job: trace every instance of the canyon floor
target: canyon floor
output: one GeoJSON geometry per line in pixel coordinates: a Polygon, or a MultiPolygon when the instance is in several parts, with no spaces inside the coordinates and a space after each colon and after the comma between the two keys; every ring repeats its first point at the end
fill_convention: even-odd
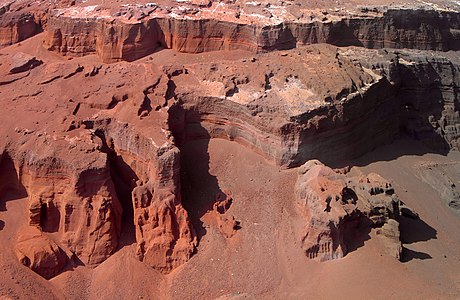
{"type": "MultiPolygon", "coordinates": [[[[191,184],[194,192],[186,196],[183,202],[197,212],[195,220],[202,231],[196,255],[185,265],[165,276],[140,262],[134,256],[134,245],[128,243],[95,269],[79,266],[64,272],[48,282],[17,262],[12,251],[11,238],[19,225],[26,222],[25,208],[26,198],[7,202],[7,211],[0,212],[4,227],[1,232],[1,292],[7,298],[36,299],[40,298],[97,299],[121,298],[126,299],[302,299],[311,297],[323,299],[340,298],[457,299],[460,295],[460,277],[458,271],[460,267],[460,239],[458,234],[459,216],[448,208],[433,188],[419,177],[417,167],[425,163],[435,163],[439,166],[460,164],[460,153],[453,152],[446,156],[431,153],[422,146],[407,138],[382,147],[359,159],[351,172],[378,172],[396,183],[395,189],[405,203],[415,208],[420,215],[420,220],[403,219],[402,239],[404,247],[401,263],[382,253],[377,241],[366,239],[343,259],[326,262],[307,261],[298,245],[295,233],[300,218],[293,204],[293,170],[281,170],[237,143],[216,139],[217,140],[192,142],[184,154],[199,158],[185,167],[188,173],[204,180],[191,184]],[[242,229],[228,242],[217,230],[210,212],[198,213],[206,203],[194,206],[203,194],[214,193],[216,189],[227,189],[234,192],[234,201],[230,210],[240,222],[242,229]]],[[[458,171],[454,180],[460,181],[458,171]]]]}
{"type": "Polygon", "coordinates": [[[215,1],[211,0],[111,1],[89,0],[61,1],[0,0],[0,299],[450,299],[460,299],[460,3],[455,1],[303,1],[215,1]]]}

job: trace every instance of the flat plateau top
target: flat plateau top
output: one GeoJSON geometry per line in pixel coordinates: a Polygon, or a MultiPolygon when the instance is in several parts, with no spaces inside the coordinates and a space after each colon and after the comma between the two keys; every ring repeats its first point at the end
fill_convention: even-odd
{"type": "Polygon", "coordinates": [[[0,0],[0,7],[6,6],[11,7],[15,10],[27,9],[33,6],[48,6],[53,10],[53,15],[77,18],[96,18],[111,19],[116,18],[131,23],[135,23],[147,18],[154,18],[169,17],[181,19],[214,19],[245,24],[258,24],[265,25],[276,24],[284,21],[301,22],[312,22],[317,21],[326,22],[338,20],[344,17],[369,17],[379,15],[390,9],[419,9],[454,12],[460,11],[460,1],[444,0],[434,0],[428,1],[418,0],[400,1],[387,0],[371,1],[360,0],[342,1],[338,0],[316,1],[296,0],[276,1],[272,0],[258,1],[231,0],[227,1],[199,0],[178,0],[140,1],[118,0],[111,1],[107,0],[81,0],[71,1],[67,0],[55,1],[0,0]]]}

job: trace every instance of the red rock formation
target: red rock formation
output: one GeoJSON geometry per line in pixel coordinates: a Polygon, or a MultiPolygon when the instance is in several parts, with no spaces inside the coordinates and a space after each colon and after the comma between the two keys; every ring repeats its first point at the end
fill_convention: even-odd
{"type": "Polygon", "coordinates": [[[340,174],[325,166],[318,161],[310,161],[300,167],[298,180],[296,186],[296,192],[299,206],[305,218],[305,232],[301,235],[302,246],[308,258],[326,260],[341,258],[346,255],[350,246],[359,243],[360,238],[359,233],[362,228],[382,227],[381,231],[388,239],[387,244],[390,245],[391,255],[399,259],[402,248],[399,239],[398,222],[394,219],[399,215],[398,200],[390,183],[376,174],[370,174],[364,177],[352,177],[340,174]]]}
{"type": "MultiPolygon", "coordinates": [[[[138,68],[121,69],[117,66],[84,66],[76,64],[45,64],[25,69],[5,77],[22,75],[14,79],[21,89],[10,90],[10,96],[5,100],[15,104],[17,93],[28,93],[39,102],[43,97],[47,100],[41,108],[44,112],[51,107],[57,117],[40,121],[50,127],[50,131],[26,129],[22,126],[35,128],[36,123],[29,124],[27,119],[2,127],[2,156],[0,177],[14,178],[13,174],[17,174],[17,182],[3,181],[0,187],[1,192],[16,185],[18,190],[23,186],[29,199],[30,226],[52,233],[57,245],[86,264],[93,267],[105,260],[117,249],[122,225],[122,207],[134,207],[134,214],[129,221],[135,223],[139,258],[162,272],[168,272],[188,260],[195,250],[196,239],[186,211],[181,205],[179,177],[179,152],[169,139],[169,133],[165,130],[167,113],[154,111],[151,106],[158,102],[156,109],[163,108],[168,87],[168,77],[155,68],[143,65],[138,68]],[[80,97],[68,99],[65,94],[70,91],[61,87],[69,81],[78,82],[80,97]],[[145,72],[143,76],[152,79],[153,83],[137,82],[138,72],[145,72]],[[127,198],[120,188],[120,181],[113,182],[121,177],[121,187],[127,184],[129,191],[127,198]],[[34,76],[32,80],[24,80],[28,75],[46,72],[46,77],[34,76]],[[126,76],[127,70],[134,71],[137,76],[126,76]],[[46,86],[45,93],[34,91],[46,86]],[[113,83],[120,84],[115,92],[113,83]],[[131,120],[131,124],[116,119],[131,120]],[[62,91],[57,98],[55,91],[62,91]],[[126,100],[130,105],[121,105],[126,100]],[[106,116],[100,118],[96,112],[106,116]]],[[[14,59],[7,59],[0,69],[5,75],[12,69],[14,59]]],[[[19,109],[13,104],[11,110],[19,109]]],[[[38,260],[36,268],[41,268],[38,260]]]]}
{"type": "Polygon", "coordinates": [[[221,215],[217,215],[217,226],[222,235],[226,238],[230,238],[234,236],[236,233],[239,225],[238,221],[235,220],[234,216],[230,216],[228,217],[221,215]]]}
{"type": "Polygon", "coordinates": [[[68,258],[64,252],[56,243],[49,239],[38,229],[32,227],[28,227],[21,230],[18,234],[17,242],[15,250],[17,256],[20,262],[48,280],[49,279],[60,273],[60,272],[67,262],[68,258]]]}
{"type": "Polygon", "coordinates": [[[195,53],[222,50],[248,50],[252,52],[294,48],[299,45],[326,43],[341,46],[355,45],[370,48],[409,48],[427,50],[456,50],[460,48],[460,38],[457,34],[459,19],[458,13],[417,10],[406,10],[390,9],[379,14],[362,17],[342,17],[334,21],[292,21],[286,20],[269,24],[247,23],[238,19],[229,21],[191,16],[187,18],[164,15],[153,16],[135,21],[114,17],[101,18],[82,16],[67,16],[64,10],[48,17],[47,36],[45,40],[45,47],[68,55],[83,55],[95,53],[106,62],[121,60],[131,61],[152,53],[156,50],[164,47],[187,53],[195,53]]]}
{"type": "Polygon", "coordinates": [[[181,203],[179,176],[179,170],[180,166],[178,149],[168,142],[161,146],[157,145],[147,136],[137,133],[125,124],[112,123],[105,128],[107,136],[110,140],[117,157],[115,164],[118,170],[126,169],[133,174],[135,181],[132,187],[132,198],[134,209],[134,222],[136,230],[137,252],[139,259],[162,272],[167,273],[189,260],[195,250],[196,242],[195,234],[188,217],[188,213],[183,207],[181,203]]]}
{"type": "Polygon", "coordinates": [[[38,60],[34,57],[33,56],[22,53],[16,53],[12,58],[12,63],[10,71],[11,74],[14,74],[24,72],[34,68],[43,63],[42,61],[38,60]]]}
{"type": "Polygon", "coordinates": [[[44,9],[39,2],[31,3],[24,3],[24,1],[21,3],[14,1],[5,1],[0,4],[0,48],[22,41],[37,34],[42,31],[40,16],[44,13],[44,9]]]}
{"type": "Polygon", "coordinates": [[[41,30],[40,26],[36,23],[35,24],[34,16],[30,14],[23,14],[19,15],[5,17],[1,19],[0,30],[0,47],[10,45],[24,40],[40,32],[41,30]]]}
{"type": "Polygon", "coordinates": [[[30,206],[30,225],[49,232],[56,232],[60,243],[71,252],[78,256],[81,261],[89,265],[94,265],[103,261],[115,251],[118,245],[118,238],[121,228],[121,208],[111,179],[106,157],[103,153],[92,152],[91,145],[82,143],[78,148],[70,148],[61,142],[47,142],[45,135],[35,139],[31,139],[20,148],[12,151],[14,159],[17,163],[20,180],[27,190],[30,206]],[[41,150],[27,151],[33,143],[45,143],[41,150]],[[90,151],[83,157],[79,154],[82,150],[90,151]],[[64,149],[69,152],[64,156],[65,152],[58,149],[64,149]]]}
{"type": "Polygon", "coordinates": [[[226,238],[231,238],[236,234],[239,227],[239,223],[234,216],[227,215],[227,211],[228,211],[233,201],[231,192],[225,191],[226,192],[221,192],[216,195],[215,203],[213,205],[213,213],[216,219],[217,227],[222,235],[226,238]]]}
{"type": "MultiPolygon", "coordinates": [[[[326,162],[343,162],[391,140],[400,133],[401,99],[396,92],[402,82],[396,74],[425,73],[433,66],[442,74],[447,74],[448,66],[454,66],[449,76],[454,79],[458,63],[454,56],[438,64],[406,61],[393,52],[369,50],[357,59],[358,49],[316,45],[295,50],[262,54],[228,63],[209,62],[163,67],[152,62],[103,64],[81,59],[71,62],[18,54],[17,61],[9,48],[2,57],[0,89],[5,101],[4,125],[0,130],[6,175],[0,173],[0,179],[16,173],[17,180],[0,184],[0,190],[25,187],[29,198],[30,225],[56,235],[56,245],[74,254],[86,264],[95,265],[107,258],[117,249],[122,223],[122,208],[133,208],[132,220],[135,226],[138,258],[165,274],[187,261],[195,251],[196,238],[187,213],[181,203],[179,172],[179,147],[189,140],[200,138],[225,138],[245,145],[283,167],[299,166],[309,159],[318,158],[326,162]],[[31,118],[16,118],[25,111],[31,111],[31,118]],[[371,58],[379,58],[379,65],[372,66],[371,58]]],[[[149,53],[156,47],[166,46],[189,52],[239,48],[260,50],[259,40],[252,47],[254,25],[240,27],[230,22],[186,20],[160,18],[129,22],[74,18],[63,16],[49,21],[47,45],[55,50],[80,55],[97,52],[104,60],[132,60],[149,53]]],[[[348,244],[354,240],[347,232],[369,222],[380,227],[382,235],[397,239],[397,224],[389,220],[396,210],[388,205],[384,180],[370,176],[353,180],[349,187],[346,177],[322,166],[313,181],[303,178],[299,184],[299,193],[307,218],[309,234],[304,240],[304,248],[312,257],[335,258],[346,254],[348,244]],[[357,203],[340,202],[348,197],[348,188],[357,195],[357,203]],[[317,186],[325,182],[330,188],[331,200],[317,186]],[[303,194],[308,189],[313,200],[303,194]]],[[[289,44],[289,31],[282,25],[276,30],[263,26],[263,51],[289,44]]],[[[225,237],[232,237],[237,226],[236,219],[219,212],[228,209],[226,203],[218,203],[218,226],[225,237]]],[[[455,108],[453,97],[446,100],[454,112],[444,119],[454,145],[455,108]]],[[[410,45],[414,47],[441,47],[439,41],[410,45]]],[[[416,84],[408,76],[404,78],[408,90],[416,84]]],[[[430,83],[437,76],[436,72],[427,77],[430,83]]],[[[335,31],[311,33],[317,36],[335,31]]],[[[447,87],[447,79],[438,88],[447,87]]],[[[445,95],[455,95],[454,88],[445,95]]],[[[397,242],[392,249],[399,253],[397,242]]]]}
{"type": "Polygon", "coordinates": [[[322,45],[282,54],[262,55],[250,63],[251,73],[244,76],[248,60],[234,62],[232,66],[220,68],[219,64],[205,64],[190,66],[187,72],[172,78],[176,85],[176,95],[183,103],[183,115],[173,112],[182,125],[176,124],[171,128],[179,144],[187,140],[202,138],[223,138],[236,141],[253,149],[277,164],[286,167],[297,166],[312,158],[316,158],[328,163],[336,163],[342,160],[355,157],[370,150],[372,145],[381,144],[391,141],[398,132],[398,103],[394,102],[395,90],[386,78],[351,61],[342,59],[335,48],[322,45]],[[340,155],[336,155],[335,149],[341,149],[340,155]],[[280,64],[291,66],[287,70],[280,64]],[[362,143],[363,138],[372,142],[362,143]],[[376,130],[371,133],[369,126],[376,130]]]}

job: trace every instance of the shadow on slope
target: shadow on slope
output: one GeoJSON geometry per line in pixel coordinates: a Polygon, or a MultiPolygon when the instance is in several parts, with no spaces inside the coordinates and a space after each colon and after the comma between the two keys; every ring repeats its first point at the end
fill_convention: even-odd
{"type": "Polygon", "coordinates": [[[198,241],[207,233],[201,218],[205,213],[213,209],[213,205],[217,199],[221,199],[225,198],[216,177],[209,173],[209,169],[210,159],[208,151],[208,147],[210,139],[200,139],[187,142],[181,149],[181,186],[182,202],[185,208],[188,212],[197,235],[198,241]]]}
{"type": "Polygon", "coordinates": [[[414,219],[402,216],[399,220],[400,226],[400,235],[402,243],[407,244],[411,244],[424,241],[428,241],[432,239],[437,239],[437,230],[432,227],[422,220],[420,219],[414,219]]]}
{"type": "MultiPolygon", "coordinates": [[[[403,216],[401,216],[398,220],[400,224],[400,239],[403,244],[415,244],[413,243],[428,241],[433,239],[437,239],[437,230],[432,227],[421,219],[415,219],[403,216]]],[[[414,259],[418,259],[423,260],[432,258],[430,254],[413,250],[403,247],[403,250],[401,258],[401,262],[408,262],[414,259]]]]}
{"type": "Polygon", "coordinates": [[[404,247],[402,252],[401,261],[402,263],[408,262],[414,259],[422,260],[431,259],[432,259],[432,256],[426,253],[412,250],[404,247]]]}
{"type": "Polygon", "coordinates": [[[432,149],[420,141],[404,135],[390,144],[380,146],[375,149],[356,159],[330,166],[333,168],[340,168],[346,166],[351,166],[364,167],[376,162],[389,161],[393,161],[404,156],[422,156],[428,154],[438,154],[444,156],[446,156],[449,152],[448,148],[440,149],[432,149]]]}
{"type": "MultiPolygon", "coordinates": [[[[8,153],[4,152],[0,157],[0,211],[6,211],[6,202],[10,201],[24,198],[28,196],[26,189],[21,182],[13,160],[8,153]]],[[[5,227],[5,221],[0,220],[0,231],[5,227]]]]}
{"type": "Polygon", "coordinates": [[[6,211],[6,202],[13,200],[24,198],[28,196],[26,189],[20,181],[18,173],[15,165],[13,160],[8,153],[4,152],[0,157],[0,211],[6,211]]]}

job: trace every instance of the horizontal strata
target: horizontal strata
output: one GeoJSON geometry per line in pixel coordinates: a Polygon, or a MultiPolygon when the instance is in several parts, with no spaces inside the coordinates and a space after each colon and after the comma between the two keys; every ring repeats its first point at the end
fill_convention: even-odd
{"type": "Polygon", "coordinates": [[[240,49],[255,52],[261,52],[279,49],[289,49],[308,44],[325,43],[340,46],[359,46],[369,48],[405,48],[446,51],[460,49],[460,14],[452,11],[389,9],[381,15],[362,17],[345,17],[339,20],[323,22],[319,21],[310,22],[286,21],[269,25],[241,23],[211,19],[203,19],[164,17],[152,18],[136,22],[127,22],[122,19],[112,18],[88,18],[59,15],[49,15],[47,23],[45,45],[48,49],[71,55],[97,54],[105,62],[123,60],[132,61],[152,53],[161,48],[168,48],[187,53],[197,53],[211,51],[240,49]]]}
{"type": "MultiPolygon", "coordinates": [[[[80,65],[74,62],[29,64],[33,57],[22,61],[33,69],[10,75],[8,70],[23,70],[17,53],[1,66],[5,79],[14,78],[0,87],[11,94],[3,100],[10,105],[2,131],[0,179],[0,192],[16,187],[17,197],[29,197],[29,225],[54,234],[55,242],[70,257],[75,256],[87,265],[97,265],[116,251],[123,226],[123,211],[133,210],[129,215],[135,227],[137,257],[165,274],[189,260],[195,251],[196,237],[187,212],[182,205],[180,187],[180,146],[190,140],[202,138],[225,138],[246,145],[282,167],[298,166],[311,159],[318,158],[328,163],[347,161],[389,141],[405,129],[415,137],[429,141],[436,139],[453,148],[458,147],[460,121],[457,108],[460,77],[458,52],[434,53],[427,60],[426,51],[392,51],[357,48],[338,48],[327,45],[316,45],[294,50],[256,55],[254,59],[215,63],[209,62],[161,68],[150,62],[80,65]],[[47,118],[44,124],[57,132],[51,135],[38,130],[20,129],[28,121],[12,117],[30,105],[53,109],[56,118],[47,118]],[[70,82],[79,88],[70,94],[55,93],[69,89],[70,82]],[[174,135],[176,146],[170,138],[170,130],[174,135]],[[247,73],[248,64],[253,72],[247,73]]],[[[305,251],[313,257],[329,251],[314,244],[305,244],[305,251]]],[[[59,262],[52,271],[35,269],[46,276],[59,273],[63,265],[59,262]]],[[[332,252],[331,257],[341,256],[332,252]]]]}
{"type": "Polygon", "coordinates": [[[35,21],[34,15],[30,13],[20,14],[12,16],[7,15],[5,16],[0,15],[0,47],[11,45],[17,42],[22,41],[41,32],[42,30],[41,26],[35,21]]]}
{"type": "MultiPolygon", "coordinates": [[[[299,78],[300,86],[312,93],[314,98],[327,100],[315,107],[294,112],[286,113],[286,107],[293,102],[304,104],[309,102],[308,98],[299,98],[299,93],[284,97],[282,93],[275,93],[278,88],[276,81],[272,78],[271,89],[261,96],[259,80],[253,78],[236,85],[233,97],[211,96],[205,86],[210,84],[191,83],[197,92],[191,92],[185,87],[181,75],[171,78],[178,87],[176,91],[182,107],[170,109],[170,125],[179,145],[191,140],[205,138],[222,138],[235,141],[252,149],[281,167],[296,167],[311,159],[318,159],[326,163],[340,165],[364,154],[378,146],[388,143],[403,133],[423,141],[437,151],[445,151],[450,148],[457,149],[458,145],[460,120],[457,107],[457,100],[460,69],[456,52],[452,52],[446,57],[439,53],[428,58],[421,57],[422,51],[400,51],[394,52],[357,49],[339,50],[338,61],[327,60],[328,56],[334,57],[335,53],[328,53],[329,46],[321,50],[322,60],[315,62],[305,51],[298,59],[295,51],[286,53],[286,61],[291,54],[303,71],[294,67],[289,68],[291,76],[303,74],[306,78],[299,78]],[[338,78],[322,79],[310,74],[320,74],[326,65],[330,76],[348,69],[347,80],[351,80],[351,85],[347,87],[347,81],[340,82],[338,78]],[[248,98],[246,103],[236,102],[232,99],[239,94],[248,98]],[[333,95],[321,94],[321,90],[330,90],[332,85],[338,88],[333,95]],[[310,63],[315,71],[311,73],[304,68],[303,59],[310,63]],[[353,68],[347,60],[356,57],[357,65],[353,68]],[[372,72],[376,78],[366,79],[367,72],[372,72]],[[255,88],[250,89],[253,79],[255,88]],[[323,85],[314,85],[319,81],[323,85]]],[[[270,73],[270,68],[277,70],[276,58],[268,55],[273,63],[260,57],[249,67],[256,73],[270,73]]],[[[188,71],[191,77],[203,77],[215,82],[226,81],[223,77],[212,78],[212,72],[202,75],[194,68],[188,71]]],[[[231,70],[232,74],[239,74],[243,67],[234,62],[237,71],[231,70]]],[[[286,75],[279,71],[274,77],[283,81],[286,75]]],[[[310,46],[309,51],[317,52],[320,47],[310,46]]],[[[205,66],[201,70],[212,69],[205,66]]]]}
{"type": "Polygon", "coordinates": [[[316,158],[329,163],[337,163],[344,160],[357,157],[371,150],[376,146],[391,142],[398,133],[398,104],[395,100],[395,90],[386,79],[382,79],[363,94],[357,93],[344,103],[337,103],[315,109],[304,116],[300,115],[289,120],[270,125],[269,119],[262,120],[251,115],[251,109],[233,102],[210,97],[195,97],[191,99],[183,99],[185,103],[184,132],[179,133],[186,141],[203,138],[222,138],[235,141],[252,149],[276,164],[283,167],[293,167],[298,166],[310,159],[316,158]],[[339,154],[336,149],[341,149],[339,154]]]}

